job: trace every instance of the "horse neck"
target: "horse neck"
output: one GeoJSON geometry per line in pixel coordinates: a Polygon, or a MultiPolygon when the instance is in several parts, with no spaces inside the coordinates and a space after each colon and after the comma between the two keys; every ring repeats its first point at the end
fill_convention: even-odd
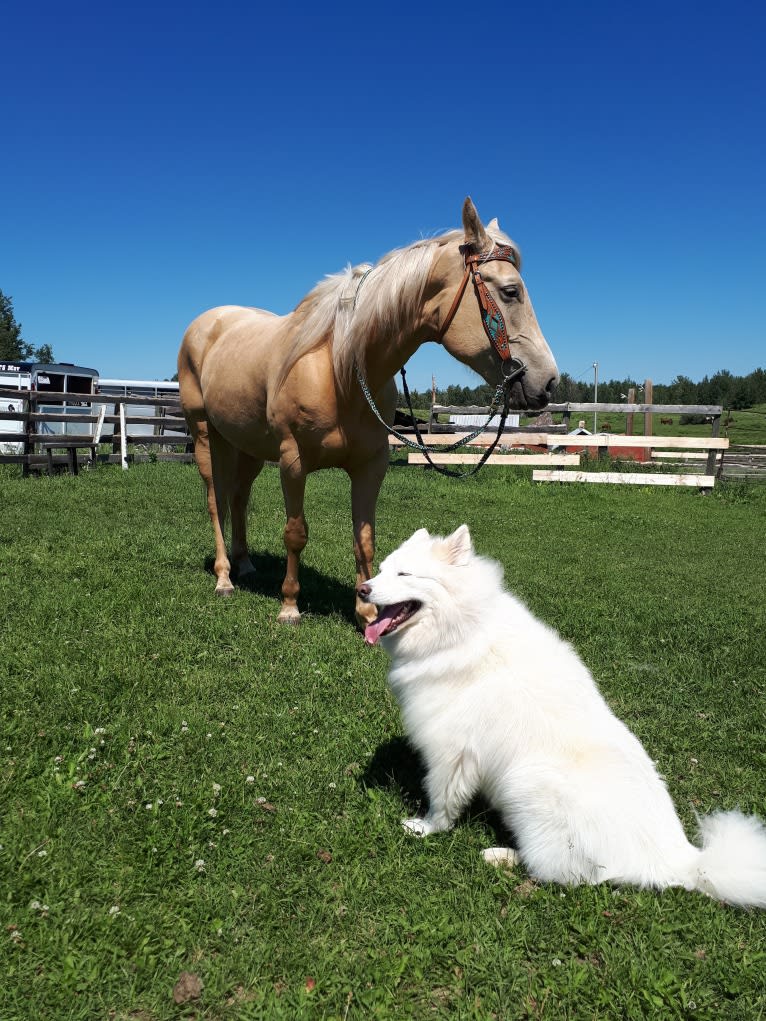
{"type": "Polygon", "coordinates": [[[375,390],[396,375],[422,344],[437,337],[441,318],[445,311],[443,307],[445,290],[448,285],[443,258],[437,254],[424,287],[422,298],[410,321],[394,328],[372,331],[365,346],[365,374],[371,389],[375,390]]]}

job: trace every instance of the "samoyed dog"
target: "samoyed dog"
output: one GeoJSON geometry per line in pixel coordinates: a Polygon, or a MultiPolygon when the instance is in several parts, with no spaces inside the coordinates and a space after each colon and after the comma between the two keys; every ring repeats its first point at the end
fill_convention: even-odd
{"type": "Polygon", "coordinates": [[[520,860],[536,879],[569,884],[611,882],[658,888],[680,885],[738,905],[766,907],[766,827],[757,817],[721,811],[702,819],[700,847],[689,843],[664,783],[640,742],[607,706],[591,675],[572,647],[502,587],[502,566],[475,553],[467,525],[445,538],[420,530],[384,560],[377,575],[359,587],[360,596],[378,606],[378,616],[364,631],[367,643],[380,643],[391,658],[389,682],[400,705],[408,737],[424,759],[429,809],[423,818],[404,819],[403,825],[419,837],[450,829],[474,795],[482,794],[499,813],[515,838],[515,849],[493,848],[483,852],[489,862],[520,860]]]}

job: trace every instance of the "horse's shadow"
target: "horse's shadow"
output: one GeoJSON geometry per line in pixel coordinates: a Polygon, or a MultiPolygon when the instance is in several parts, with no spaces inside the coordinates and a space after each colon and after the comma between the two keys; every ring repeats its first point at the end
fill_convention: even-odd
{"type": "MultiPolygon", "coordinates": [[[[345,584],[305,564],[301,564],[299,606],[302,612],[322,616],[339,615],[356,626],[354,611],[355,607],[355,591],[352,585],[345,584]]],[[[280,600],[282,583],[285,577],[286,559],[271,553],[250,551],[250,557],[256,571],[239,577],[233,572],[232,579],[235,588],[280,600]]],[[[204,563],[206,573],[215,577],[213,556],[207,556],[204,563]]]]}
{"type": "MultiPolygon", "coordinates": [[[[428,800],[425,784],[426,771],[422,758],[405,737],[395,737],[378,746],[360,778],[362,784],[366,787],[398,792],[402,799],[407,815],[423,815],[428,807],[428,800]]],[[[492,833],[496,846],[512,846],[513,837],[498,814],[480,797],[476,797],[460,818],[459,825],[481,824],[492,833]]]]}

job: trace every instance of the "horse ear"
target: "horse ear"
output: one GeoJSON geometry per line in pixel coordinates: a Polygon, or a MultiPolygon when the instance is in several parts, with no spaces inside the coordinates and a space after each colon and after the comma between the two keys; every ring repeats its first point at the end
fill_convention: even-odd
{"type": "Polygon", "coordinates": [[[465,234],[465,244],[471,246],[479,252],[483,251],[490,246],[490,242],[474,205],[470,197],[466,197],[463,207],[462,214],[463,223],[465,234]]]}
{"type": "Polygon", "coordinates": [[[449,536],[445,539],[445,543],[448,562],[455,566],[465,566],[469,561],[474,551],[469,530],[467,524],[462,524],[449,536]]]}
{"type": "Polygon", "coordinates": [[[495,217],[486,225],[486,230],[490,231],[500,232],[500,228],[499,223],[497,217],[495,217]]]}

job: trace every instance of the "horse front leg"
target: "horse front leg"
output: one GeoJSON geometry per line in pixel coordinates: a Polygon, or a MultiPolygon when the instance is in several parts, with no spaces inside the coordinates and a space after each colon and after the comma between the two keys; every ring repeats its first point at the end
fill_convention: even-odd
{"type": "Polygon", "coordinates": [[[361,630],[377,616],[377,611],[374,605],[363,600],[358,593],[359,586],[372,577],[375,548],[375,518],[377,501],[389,461],[388,442],[371,459],[361,466],[348,471],[352,487],[352,511],[354,538],[354,552],[356,564],[356,599],[355,614],[357,623],[361,630]]]}
{"type": "Polygon", "coordinates": [[[277,619],[281,622],[296,624],[300,622],[300,613],[297,606],[297,600],[300,589],[299,580],[300,555],[308,540],[308,529],[303,509],[304,505],[305,483],[306,474],[302,466],[299,453],[293,449],[287,453],[283,453],[280,460],[280,473],[287,520],[284,532],[284,542],[287,554],[286,574],[282,586],[282,606],[277,619]]]}

